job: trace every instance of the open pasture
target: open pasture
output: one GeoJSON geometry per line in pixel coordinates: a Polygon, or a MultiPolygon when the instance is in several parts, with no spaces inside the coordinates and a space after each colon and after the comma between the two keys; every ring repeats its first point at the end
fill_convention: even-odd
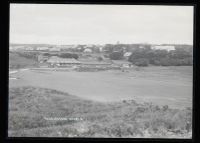
{"type": "Polygon", "coordinates": [[[178,67],[147,67],[135,69],[130,69],[124,72],[120,71],[111,71],[90,72],[62,71],[46,71],[32,70],[22,71],[12,75],[19,78],[18,80],[9,80],[9,87],[32,86],[53,89],[69,93],[80,97],[86,99],[103,102],[110,102],[131,99],[135,100],[139,102],[150,102],[155,103],[159,105],[168,105],[173,108],[183,108],[192,106],[192,66],[185,67],[182,66],[178,67]]]}

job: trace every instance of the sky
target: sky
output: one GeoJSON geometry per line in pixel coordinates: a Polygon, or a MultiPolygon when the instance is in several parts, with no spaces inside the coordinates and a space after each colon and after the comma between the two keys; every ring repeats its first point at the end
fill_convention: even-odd
{"type": "Polygon", "coordinates": [[[60,45],[71,44],[113,44],[118,42],[128,44],[138,43],[161,44],[193,44],[193,6],[158,6],[136,5],[103,5],[57,4],[10,4],[10,43],[37,44],[56,44],[60,45]]]}

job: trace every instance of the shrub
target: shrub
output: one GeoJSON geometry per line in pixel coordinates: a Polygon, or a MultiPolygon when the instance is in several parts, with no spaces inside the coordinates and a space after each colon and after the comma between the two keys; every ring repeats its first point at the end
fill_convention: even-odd
{"type": "Polygon", "coordinates": [[[165,105],[164,107],[163,105],[163,111],[167,111],[169,107],[167,106],[169,105],[165,105]]]}
{"type": "Polygon", "coordinates": [[[99,61],[103,61],[103,58],[102,57],[98,57],[97,60],[99,61]]]}
{"type": "Polygon", "coordinates": [[[59,55],[59,57],[64,58],[71,58],[78,59],[80,57],[76,54],[70,53],[63,53],[59,55]]]}
{"type": "Polygon", "coordinates": [[[9,131],[11,135],[19,135],[25,136],[29,135],[34,136],[58,136],[58,130],[60,136],[75,137],[113,137],[167,137],[167,133],[169,132],[176,136],[187,135],[192,131],[192,108],[187,108],[182,110],[178,109],[171,109],[166,105],[161,108],[152,103],[138,104],[131,100],[125,100],[122,102],[109,104],[90,101],[85,100],[73,97],[66,93],[48,89],[27,87],[23,87],[21,88],[11,88],[9,91],[9,96],[15,96],[15,98],[11,98],[9,103],[11,103],[10,108],[15,107],[19,110],[10,110],[9,115],[9,131]],[[61,117],[64,115],[69,118],[72,115],[76,117],[82,117],[83,121],[64,121],[48,122],[42,117],[61,117]],[[81,127],[84,123],[83,130],[80,131],[81,127]],[[50,127],[48,131],[46,127],[50,127]],[[25,129],[29,132],[24,132],[25,129]],[[126,104],[128,103],[134,103],[132,104],[126,104]]]}
{"type": "Polygon", "coordinates": [[[109,55],[110,59],[114,60],[118,60],[123,59],[123,53],[121,52],[114,52],[109,55]]]}
{"type": "Polygon", "coordinates": [[[144,58],[140,58],[142,59],[138,59],[134,61],[134,64],[138,66],[148,66],[149,62],[149,60],[144,58]]]}

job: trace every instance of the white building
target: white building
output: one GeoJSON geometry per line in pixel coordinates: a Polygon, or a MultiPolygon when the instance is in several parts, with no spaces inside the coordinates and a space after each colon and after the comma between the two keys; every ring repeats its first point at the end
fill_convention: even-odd
{"type": "Polygon", "coordinates": [[[128,57],[131,56],[132,52],[126,52],[125,54],[124,52],[124,57],[128,57]]]}
{"type": "Polygon", "coordinates": [[[152,49],[157,50],[167,50],[168,51],[175,50],[175,46],[171,46],[165,45],[166,46],[159,45],[155,45],[151,47],[152,49]]]}
{"type": "Polygon", "coordinates": [[[47,61],[47,63],[48,63],[52,65],[62,66],[66,66],[69,65],[67,66],[72,65],[80,65],[81,64],[79,60],[78,62],[76,59],[62,58],[55,56],[50,57],[47,61]]]}
{"type": "Polygon", "coordinates": [[[59,52],[60,50],[60,48],[56,47],[52,47],[54,48],[50,48],[49,51],[59,52]]]}
{"type": "Polygon", "coordinates": [[[36,50],[41,50],[41,51],[50,49],[47,47],[37,47],[36,50]]]}
{"type": "Polygon", "coordinates": [[[34,50],[34,48],[32,47],[27,47],[26,50],[34,50]]]}
{"type": "Polygon", "coordinates": [[[99,51],[102,52],[103,50],[103,46],[99,46],[99,51]]]}
{"type": "Polygon", "coordinates": [[[87,48],[84,50],[84,52],[89,53],[93,52],[92,51],[91,49],[87,48]]]}

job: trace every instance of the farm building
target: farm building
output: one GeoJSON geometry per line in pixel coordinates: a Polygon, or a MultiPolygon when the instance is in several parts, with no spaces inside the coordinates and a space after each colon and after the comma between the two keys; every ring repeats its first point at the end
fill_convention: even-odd
{"type": "Polygon", "coordinates": [[[162,46],[164,45],[155,45],[151,47],[152,49],[157,50],[167,50],[168,51],[175,50],[175,46],[170,46],[166,45],[162,46]]]}
{"type": "Polygon", "coordinates": [[[53,56],[47,60],[47,63],[53,66],[67,66],[80,65],[81,63],[75,59],[64,58],[56,57],[58,56],[53,56]]]}

